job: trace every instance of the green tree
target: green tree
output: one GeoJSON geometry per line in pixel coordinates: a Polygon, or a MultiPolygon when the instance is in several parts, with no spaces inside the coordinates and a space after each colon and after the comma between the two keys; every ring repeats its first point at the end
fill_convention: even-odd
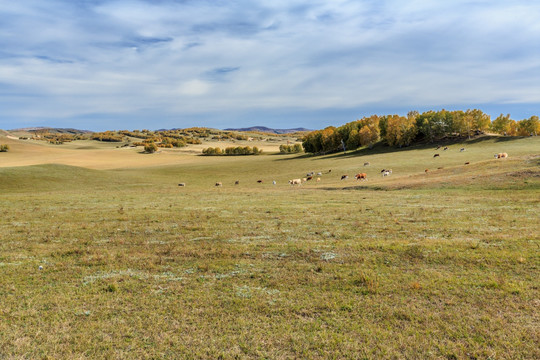
{"type": "Polygon", "coordinates": [[[510,114],[505,115],[501,114],[491,123],[490,128],[490,130],[496,133],[501,134],[505,134],[509,135],[511,128],[511,123],[514,121],[510,118],[510,114]]]}
{"type": "Polygon", "coordinates": [[[539,117],[537,116],[532,116],[528,119],[524,119],[518,122],[518,134],[521,136],[537,135],[540,131],[540,124],[539,117]]]}
{"type": "Polygon", "coordinates": [[[472,116],[473,120],[472,130],[470,131],[483,131],[481,132],[488,130],[491,124],[491,120],[490,116],[482,112],[482,111],[478,109],[474,109],[472,110],[468,110],[467,109],[466,114],[472,116]]]}

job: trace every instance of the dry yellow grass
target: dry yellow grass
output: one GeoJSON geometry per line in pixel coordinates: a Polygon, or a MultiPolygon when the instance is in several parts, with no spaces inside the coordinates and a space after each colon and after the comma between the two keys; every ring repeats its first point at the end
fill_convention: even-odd
{"type": "Polygon", "coordinates": [[[102,170],[124,168],[133,168],[194,163],[200,161],[193,155],[200,155],[203,148],[212,147],[218,147],[225,148],[231,146],[257,146],[266,153],[272,153],[279,152],[279,145],[286,143],[286,139],[280,142],[254,141],[237,141],[233,142],[215,141],[205,141],[198,145],[190,145],[184,148],[174,149],[160,149],[156,154],[142,154],[142,147],[133,148],[129,147],[123,148],[117,148],[118,143],[107,143],[88,140],[84,141],[77,141],[60,145],[53,145],[37,140],[18,140],[12,135],[4,131],[0,136],[0,143],[10,145],[9,155],[0,158],[0,167],[10,167],[49,164],[60,164],[102,170]]]}

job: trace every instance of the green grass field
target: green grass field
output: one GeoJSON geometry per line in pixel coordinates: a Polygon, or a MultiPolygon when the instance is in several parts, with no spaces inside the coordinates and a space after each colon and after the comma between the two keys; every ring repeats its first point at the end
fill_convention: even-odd
{"type": "MultiPolygon", "coordinates": [[[[417,146],[398,151],[385,147],[327,156],[269,155],[238,157],[206,157],[189,155],[189,161],[151,165],[151,159],[161,156],[137,154],[144,160],[138,168],[131,153],[129,169],[120,161],[116,169],[102,170],[55,164],[0,168],[0,359],[170,358],[197,359],[540,359],[540,270],[540,138],[507,139],[498,137],[474,140],[435,151],[433,146],[417,146]],[[291,187],[286,180],[304,177],[308,171],[322,172],[321,181],[291,187]],[[358,172],[367,172],[369,180],[357,182],[351,178],[358,172]],[[493,159],[493,153],[508,152],[509,159],[493,159]],[[379,173],[382,168],[392,168],[392,175],[384,178],[379,173]]],[[[0,164],[10,156],[25,156],[23,144],[13,153],[0,153],[0,164]]]]}

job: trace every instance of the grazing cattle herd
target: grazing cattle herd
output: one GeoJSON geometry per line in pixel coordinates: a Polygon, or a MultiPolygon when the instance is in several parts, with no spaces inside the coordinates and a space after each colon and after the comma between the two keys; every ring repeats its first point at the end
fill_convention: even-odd
{"type": "MultiPolygon", "coordinates": [[[[288,183],[292,186],[298,185],[299,186],[308,181],[313,180],[315,174],[317,174],[316,182],[320,182],[323,172],[320,171],[316,173],[313,171],[309,171],[311,172],[306,173],[306,177],[288,180],[288,183]]],[[[357,180],[367,181],[368,177],[367,173],[357,173],[354,178],[357,180]]],[[[493,155],[495,159],[501,159],[508,158],[508,153],[498,153],[493,155]]],[[[385,169],[380,170],[382,177],[386,177],[392,174],[392,169],[385,169]]],[[[340,180],[346,180],[350,177],[346,174],[341,175],[340,180]]],[[[220,182],[216,182],[215,185],[217,187],[222,187],[224,183],[220,182]]],[[[435,153],[432,158],[441,157],[440,153],[435,153]]],[[[185,187],[186,183],[183,182],[178,184],[179,187],[185,187]]],[[[362,166],[369,166],[371,162],[364,162],[362,166]]],[[[424,171],[425,175],[429,173],[429,169],[426,168],[424,171]]],[[[239,185],[241,181],[237,180],[234,183],[234,185],[239,185]]],[[[256,183],[262,184],[264,180],[260,179],[256,183]]],[[[278,183],[274,179],[271,184],[275,185],[278,183]]],[[[466,148],[462,147],[459,151],[464,152],[466,148]]],[[[329,170],[324,174],[330,174],[333,170],[329,170]]],[[[470,161],[468,161],[463,164],[466,165],[470,165],[470,161]]],[[[447,151],[449,148],[447,146],[442,149],[447,151]]],[[[437,167],[438,171],[439,170],[443,169],[442,165],[441,167],[437,167]]],[[[436,149],[437,150],[441,148],[439,144],[436,149]]]]}

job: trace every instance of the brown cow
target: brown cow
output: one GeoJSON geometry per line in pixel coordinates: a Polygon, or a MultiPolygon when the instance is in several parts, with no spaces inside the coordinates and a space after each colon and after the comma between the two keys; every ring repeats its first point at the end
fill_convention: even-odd
{"type": "Polygon", "coordinates": [[[239,180],[236,180],[235,183],[235,185],[239,185],[239,180]]]}
{"type": "Polygon", "coordinates": [[[367,174],[365,173],[359,173],[355,175],[356,180],[367,180],[367,174]]]}
{"type": "Polygon", "coordinates": [[[440,154],[437,153],[436,155],[435,153],[433,157],[435,158],[436,157],[440,157],[440,154]]]}
{"type": "Polygon", "coordinates": [[[308,176],[306,179],[306,181],[309,181],[313,179],[313,176],[308,176]]]}
{"type": "Polygon", "coordinates": [[[429,169],[425,169],[425,170],[426,175],[429,171],[429,169]]]}
{"type": "Polygon", "coordinates": [[[469,162],[465,162],[464,166],[465,165],[469,165],[471,163],[469,162]]]}
{"type": "Polygon", "coordinates": [[[257,180],[257,183],[263,183],[263,180],[257,180]]]}

